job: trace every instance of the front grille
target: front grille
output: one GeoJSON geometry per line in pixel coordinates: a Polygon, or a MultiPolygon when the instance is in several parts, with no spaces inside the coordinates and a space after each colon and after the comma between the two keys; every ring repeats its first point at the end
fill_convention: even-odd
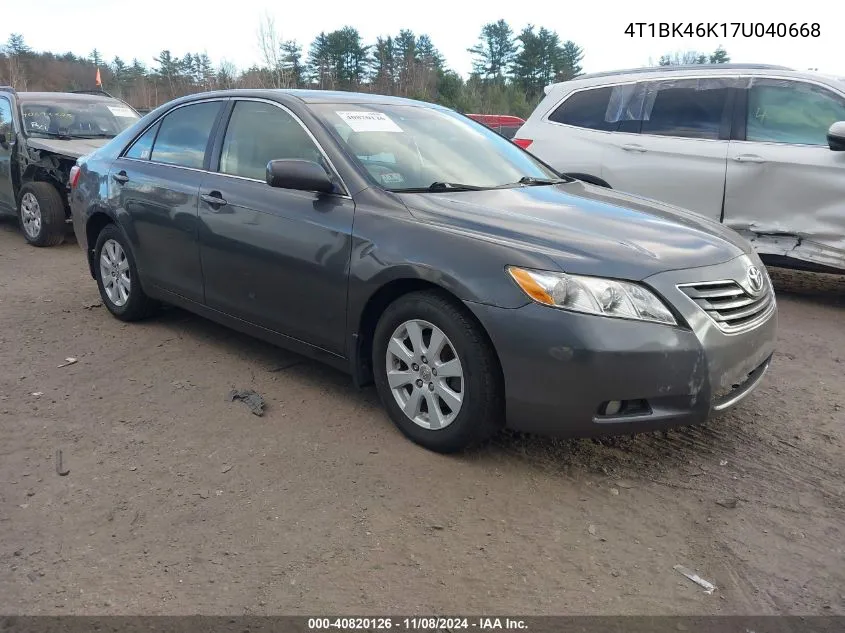
{"type": "Polygon", "coordinates": [[[774,296],[769,281],[764,278],[763,290],[758,294],[751,294],[735,281],[731,280],[704,282],[679,286],[679,288],[713,319],[721,330],[730,333],[750,329],[765,319],[774,308],[774,296]]]}

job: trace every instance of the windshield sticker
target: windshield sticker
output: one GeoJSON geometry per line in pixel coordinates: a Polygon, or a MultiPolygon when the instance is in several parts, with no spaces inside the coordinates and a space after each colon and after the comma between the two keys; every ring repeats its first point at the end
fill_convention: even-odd
{"type": "Polygon", "coordinates": [[[130,108],[123,106],[106,106],[109,110],[115,117],[132,118],[136,118],[135,114],[130,108]]]}
{"type": "Polygon", "coordinates": [[[336,111],[336,113],[354,132],[402,132],[402,129],[384,113],[365,111],[336,111]]]}
{"type": "Polygon", "coordinates": [[[404,182],[404,178],[401,174],[394,172],[389,173],[385,173],[380,176],[382,183],[389,185],[398,184],[404,182]]]}

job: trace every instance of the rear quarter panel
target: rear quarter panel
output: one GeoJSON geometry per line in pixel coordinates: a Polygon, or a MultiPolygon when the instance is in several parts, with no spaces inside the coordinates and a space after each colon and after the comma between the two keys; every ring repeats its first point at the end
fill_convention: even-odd
{"type": "Polygon", "coordinates": [[[563,89],[553,89],[543,100],[516,134],[516,138],[529,139],[533,141],[527,150],[560,172],[586,174],[601,178],[603,155],[609,141],[609,133],[570,126],[549,121],[547,117],[567,95],[573,91],[569,88],[563,89]]]}

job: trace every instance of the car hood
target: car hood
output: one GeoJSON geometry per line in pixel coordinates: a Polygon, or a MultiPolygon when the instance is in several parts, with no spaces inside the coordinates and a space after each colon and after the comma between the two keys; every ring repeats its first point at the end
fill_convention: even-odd
{"type": "Polygon", "coordinates": [[[565,271],[577,274],[589,274],[637,280],[665,271],[718,264],[752,251],[750,245],[734,231],[687,211],[654,201],[575,181],[555,186],[532,186],[480,191],[398,194],[415,218],[486,239],[544,253],[565,271]]]}
{"type": "Polygon", "coordinates": [[[112,139],[106,138],[85,139],[87,138],[72,139],[34,138],[32,137],[27,139],[27,144],[30,148],[52,152],[69,158],[76,159],[94,151],[105,145],[112,139]]]}

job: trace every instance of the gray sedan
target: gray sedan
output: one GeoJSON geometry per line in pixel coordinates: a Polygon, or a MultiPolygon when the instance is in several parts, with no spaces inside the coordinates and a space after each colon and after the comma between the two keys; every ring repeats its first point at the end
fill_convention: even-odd
{"type": "Polygon", "coordinates": [[[443,107],[407,100],[351,92],[239,90],[190,95],[159,107],[99,150],[79,160],[70,178],[74,230],[105,304],[115,317],[129,321],[148,316],[163,301],[348,371],[358,386],[373,382],[392,421],[411,440],[439,452],[457,451],[486,439],[502,427],[567,436],[638,432],[700,422],[738,402],[758,385],[772,358],[776,328],[776,305],[769,278],[753,249],[732,230],[679,209],[565,178],[501,136],[443,107]]]}

